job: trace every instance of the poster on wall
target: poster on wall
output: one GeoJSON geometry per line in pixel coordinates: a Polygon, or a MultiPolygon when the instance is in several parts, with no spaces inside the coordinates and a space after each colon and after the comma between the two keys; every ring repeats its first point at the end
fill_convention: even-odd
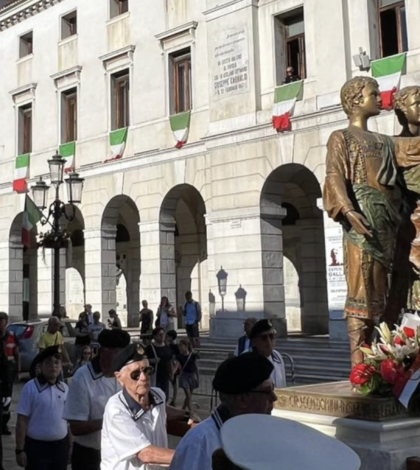
{"type": "Polygon", "coordinates": [[[249,91],[249,68],[248,45],[248,39],[246,26],[236,29],[221,30],[213,40],[213,51],[211,63],[211,69],[213,88],[213,99],[218,100],[226,98],[249,91]]]}
{"type": "Polygon", "coordinates": [[[330,317],[335,319],[343,317],[343,312],[345,304],[347,292],[347,288],[344,270],[343,248],[342,239],[342,228],[339,226],[325,229],[326,249],[328,300],[330,317]]]}

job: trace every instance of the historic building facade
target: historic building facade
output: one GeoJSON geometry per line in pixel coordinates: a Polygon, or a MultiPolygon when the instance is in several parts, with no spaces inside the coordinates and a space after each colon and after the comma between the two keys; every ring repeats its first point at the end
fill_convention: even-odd
{"type": "MultiPolygon", "coordinates": [[[[48,160],[62,144],[74,142],[75,168],[85,179],[83,201],[68,228],[72,235],[72,246],[61,255],[62,304],[75,316],[86,301],[105,314],[116,305],[131,326],[137,324],[140,301],[146,299],[155,311],[162,295],[167,295],[174,306],[182,304],[185,291],[191,289],[203,306],[205,326],[210,322],[214,335],[236,335],[241,329],[241,319],[250,314],[273,318],[283,334],[292,329],[312,334],[329,331],[326,247],[326,230],[335,226],[324,220],[320,199],[325,170],[325,145],[331,132],[347,124],[339,102],[339,91],[345,80],[362,73],[351,58],[362,48],[373,59],[408,51],[402,86],[420,82],[420,2],[413,0],[157,0],[17,0],[0,9],[0,277],[0,309],[8,311],[14,320],[22,318],[23,308],[29,308],[30,318],[52,311],[52,256],[50,250],[36,249],[36,238],[43,229],[40,225],[33,232],[33,248],[23,248],[20,236],[24,195],[12,191],[17,155],[29,154],[28,186],[42,176],[48,181],[48,160]],[[279,133],[272,127],[272,111],[276,87],[282,84],[290,64],[304,81],[302,100],[297,101],[289,132],[279,133]],[[170,117],[190,111],[188,144],[177,149],[170,117]],[[122,158],[113,159],[111,132],[127,128],[125,149],[122,158]],[[228,276],[223,312],[216,277],[222,265],[228,276]]],[[[372,129],[393,135],[398,129],[392,113],[384,111],[372,124],[372,129]]]]}

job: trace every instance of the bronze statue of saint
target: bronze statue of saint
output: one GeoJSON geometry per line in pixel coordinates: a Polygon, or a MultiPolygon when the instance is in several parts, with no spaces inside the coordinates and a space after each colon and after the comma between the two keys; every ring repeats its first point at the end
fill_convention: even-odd
{"type": "Polygon", "coordinates": [[[409,167],[420,163],[418,147],[410,142],[394,143],[391,137],[368,131],[367,127],[368,119],[380,113],[381,99],[378,84],[372,77],[355,77],[344,84],[341,91],[341,100],[343,108],[349,119],[349,125],[346,129],[333,132],[327,144],[327,171],[324,189],[324,207],[330,217],[343,225],[344,264],[348,290],[345,308],[353,365],[363,361],[363,355],[358,347],[365,342],[369,343],[375,326],[384,315],[388,291],[388,276],[391,272],[396,236],[400,222],[401,192],[397,186],[397,166],[409,167]]]}

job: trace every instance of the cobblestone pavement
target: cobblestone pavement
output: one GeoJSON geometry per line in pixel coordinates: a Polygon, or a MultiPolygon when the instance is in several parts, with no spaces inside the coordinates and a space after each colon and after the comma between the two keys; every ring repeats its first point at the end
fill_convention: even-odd
{"type": "MultiPolygon", "coordinates": [[[[3,448],[4,455],[3,460],[3,466],[5,470],[21,470],[21,467],[16,466],[15,455],[15,432],[16,416],[15,412],[20,393],[25,382],[24,380],[15,385],[14,394],[11,410],[12,410],[12,415],[11,420],[9,423],[9,427],[12,432],[12,436],[2,436],[3,448]]],[[[196,396],[193,401],[198,404],[197,414],[203,419],[209,415],[209,410],[210,402],[209,397],[203,396],[196,396]]],[[[181,390],[178,395],[178,405],[182,405],[184,397],[183,391],[181,390]]]]}

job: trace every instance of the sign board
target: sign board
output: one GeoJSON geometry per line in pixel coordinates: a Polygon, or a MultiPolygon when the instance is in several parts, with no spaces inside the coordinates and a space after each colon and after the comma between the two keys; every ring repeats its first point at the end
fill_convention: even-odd
{"type": "Polygon", "coordinates": [[[330,228],[325,229],[327,273],[328,301],[330,316],[336,319],[341,317],[342,319],[347,293],[347,287],[344,270],[343,245],[343,236],[341,226],[330,228]]]}
{"type": "Polygon", "coordinates": [[[214,40],[213,45],[213,53],[211,59],[211,81],[213,85],[213,100],[219,100],[249,91],[249,68],[248,35],[245,26],[241,28],[222,30],[214,40]]]}

